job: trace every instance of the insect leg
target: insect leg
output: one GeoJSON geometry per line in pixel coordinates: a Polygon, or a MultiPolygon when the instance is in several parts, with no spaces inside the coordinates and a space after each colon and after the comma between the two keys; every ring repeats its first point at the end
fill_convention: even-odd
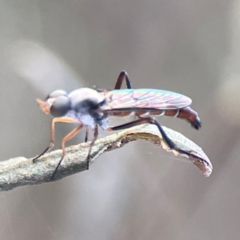
{"type": "Polygon", "coordinates": [[[70,123],[80,123],[76,120],[71,118],[64,117],[66,118],[60,117],[62,118],[54,118],[52,119],[51,128],[51,139],[49,144],[45,150],[40,154],[33,159],[33,162],[37,162],[35,161],[42,156],[52,148],[54,144],[55,136],[55,123],[59,122],[70,123]]]}
{"type": "Polygon", "coordinates": [[[89,130],[88,126],[86,126],[85,139],[84,139],[86,143],[88,140],[89,130]]]}
{"type": "Polygon", "coordinates": [[[124,124],[118,126],[110,127],[108,129],[109,131],[116,130],[124,129],[138,125],[146,123],[148,123],[156,125],[159,130],[161,134],[163,139],[170,149],[173,149],[179,152],[180,153],[185,154],[189,156],[195,156],[191,154],[192,153],[183,150],[177,147],[167,135],[161,126],[156,119],[149,117],[147,118],[141,118],[137,120],[124,124]]]}
{"type": "Polygon", "coordinates": [[[62,154],[61,158],[58,163],[50,179],[50,180],[54,180],[53,179],[61,163],[64,158],[65,154],[66,154],[65,143],[71,139],[82,129],[83,125],[82,123],[77,127],[75,128],[62,139],[62,145],[61,143],[62,149],[62,154]]]}
{"type": "MultiPolygon", "coordinates": [[[[113,130],[119,130],[124,129],[138,125],[146,123],[153,124],[157,126],[161,134],[163,139],[170,149],[173,150],[177,151],[179,153],[184,154],[190,157],[196,157],[196,155],[191,153],[191,151],[188,152],[177,147],[167,135],[161,126],[154,118],[149,117],[147,118],[143,118],[117,126],[110,127],[106,130],[112,131],[113,130]]],[[[209,163],[203,160],[205,162],[209,165],[209,163]]]]}
{"type": "Polygon", "coordinates": [[[98,126],[96,126],[96,128],[94,130],[94,137],[90,145],[87,158],[87,164],[86,169],[88,170],[89,169],[90,159],[90,154],[93,146],[98,137],[98,126]]]}
{"type": "MultiPolygon", "coordinates": [[[[124,71],[121,71],[116,83],[114,90],[115,89],[120,89],[122,85],[122,83],[125,77],[126,84],[128,89],[132,89],[129,77],[127,72],[123,70],[124,71]]],[[[140,118],[140,116],[136,114],[135,116],[139,118],[140,118]]]]}
{"type": "Polygon", "coordinates": [[[140,119],[117,126],[110,127],[106,130],[112,131],[113,130],[119,130],[129,128],[134,126],[139,125],[146,123],[148,123],[156,125],[164,140],[171,150],[175,148],[175,144],[172,141],[167,135],[161,126],[156,119],[149,117],[147,118],[140,118],[140,119]]]}
{"type": "Polygon", "coordinates": [[[119,76],[115,85],[115,88],[113,89],[120,89],[122,85],[123,80],[125,79],[128,90],[129,89],[133,88],[131,86],[131,85],[129,77],[126,71],[121,71],[119,76]]]}

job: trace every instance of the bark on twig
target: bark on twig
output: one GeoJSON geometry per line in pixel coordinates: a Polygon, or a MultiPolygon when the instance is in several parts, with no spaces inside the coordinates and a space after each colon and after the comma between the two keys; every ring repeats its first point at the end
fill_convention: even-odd
{"type": "MultiPolygon", "coordinates": [[[[19,186],[28,185],[39,184],[44,182],[48,182],[61,156],[62,150],[57,150],[46,154],[40,158],[36,163],[33,163],[32,158],[28,159],[23,157],[14,158],[0,162],[0,191],[7,191],[19,186]]],[[[160,145],[166,150],[173,152],[176,156],[180,153],[169,149],[163,140],[161,135],[158,130],[154,125],[146,124],[140,126],[134,127],[97,140],[91,152],[91,163],[97,159],[102,153],[119,148],[125,145],[126,143],[140,139],[147,140],[155,144],[160,145]]],[[[212,171],[212,166],[210,161],[201,148],[181,134],[168,128],[164,127],[163,128],[169,137],[179,149],[184,150],[192,156],[182,155],[191,161],[202,171],[205,176],[209,176],[212,171]]],[[[89,143],[83,143],[78,145],[68,147],[66,155],[55,177],[54,181],[63,178],[72,174],[86,170],[86,159],[89,148],[89,143]]]]}

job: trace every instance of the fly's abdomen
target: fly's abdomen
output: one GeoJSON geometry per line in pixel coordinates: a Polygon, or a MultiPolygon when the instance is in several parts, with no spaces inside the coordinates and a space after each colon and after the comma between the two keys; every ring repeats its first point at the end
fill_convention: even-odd
{"type": "Polygon", "coordinates": [[[156,109],[150,110],[137,110],[139,109],[132,110],[118,111],[120,110],[109,113],[109,116],[123,117],[128,116],[135,115],[140,117],[144,117],[152,115],[153,116],[165,116],[176,117],[187,120],[195,129],[199,129],[201,127],[201,123],[197,113],[189,107],[186,107],[181,109],[167,110],[160,110],[156,109]]]}
{"type": "Polygon", "coordinates": [[[190,107],[186,107],[184,108],[179,110],[179,112],[177,116],[179,118],[185,119],[189,122],[190,122],[192,126],[196,129],[199,129],[201,126],[201,122],[199,117],[198,116],[197,112],[196,112],[192,109],[190,107]]]}

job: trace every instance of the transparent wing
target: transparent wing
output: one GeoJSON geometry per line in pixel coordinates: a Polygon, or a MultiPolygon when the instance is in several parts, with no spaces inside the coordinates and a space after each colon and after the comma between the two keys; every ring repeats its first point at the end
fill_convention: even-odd
{"type": "Polygon", "coordinates": [[[123,110],[130,109],[148,109],[169,110],[180,109],[186,107],[190,105],[192,101],[191,99],[183,95],[173,92],[163,90],[149,89],[125,89],[121,90],[116,90],[105,92],[105,94],[107,101],[107,106],[103,110],[114,110],[114,109],[118,110],[125,109],[123,110]]]}

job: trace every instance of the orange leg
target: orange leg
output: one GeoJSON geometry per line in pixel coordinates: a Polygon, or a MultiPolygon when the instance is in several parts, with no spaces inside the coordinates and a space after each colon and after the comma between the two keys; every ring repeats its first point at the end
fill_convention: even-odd
{"type": "Polygon", "coordinates": [[[50,180],[52,180],[54,177],[61,163],[64,158],[65,154],[66,154],[65,143],[71,139],[82,129],[83,125],[84,124],[80,124],[79,126],[75,128],[62,139],[62,154],[61,158],[58,163],[58,164],[53,173],[50,180]]]}
{"type": "Polygon", "coordinates": [[[79,121],[72,118],[64,117],[59,118],[58,116],[58,118],[54,118],[52,119],[51,128],[51,139],[49,144],[47,148],[40,154],[33,159],[33,162],[37,162],[35,161],[42,156],[52,148],[54,144],[55,134],[55,123],[59,122],[68,123],[79,123],[77,124],[81,123],[79,121]]]}

